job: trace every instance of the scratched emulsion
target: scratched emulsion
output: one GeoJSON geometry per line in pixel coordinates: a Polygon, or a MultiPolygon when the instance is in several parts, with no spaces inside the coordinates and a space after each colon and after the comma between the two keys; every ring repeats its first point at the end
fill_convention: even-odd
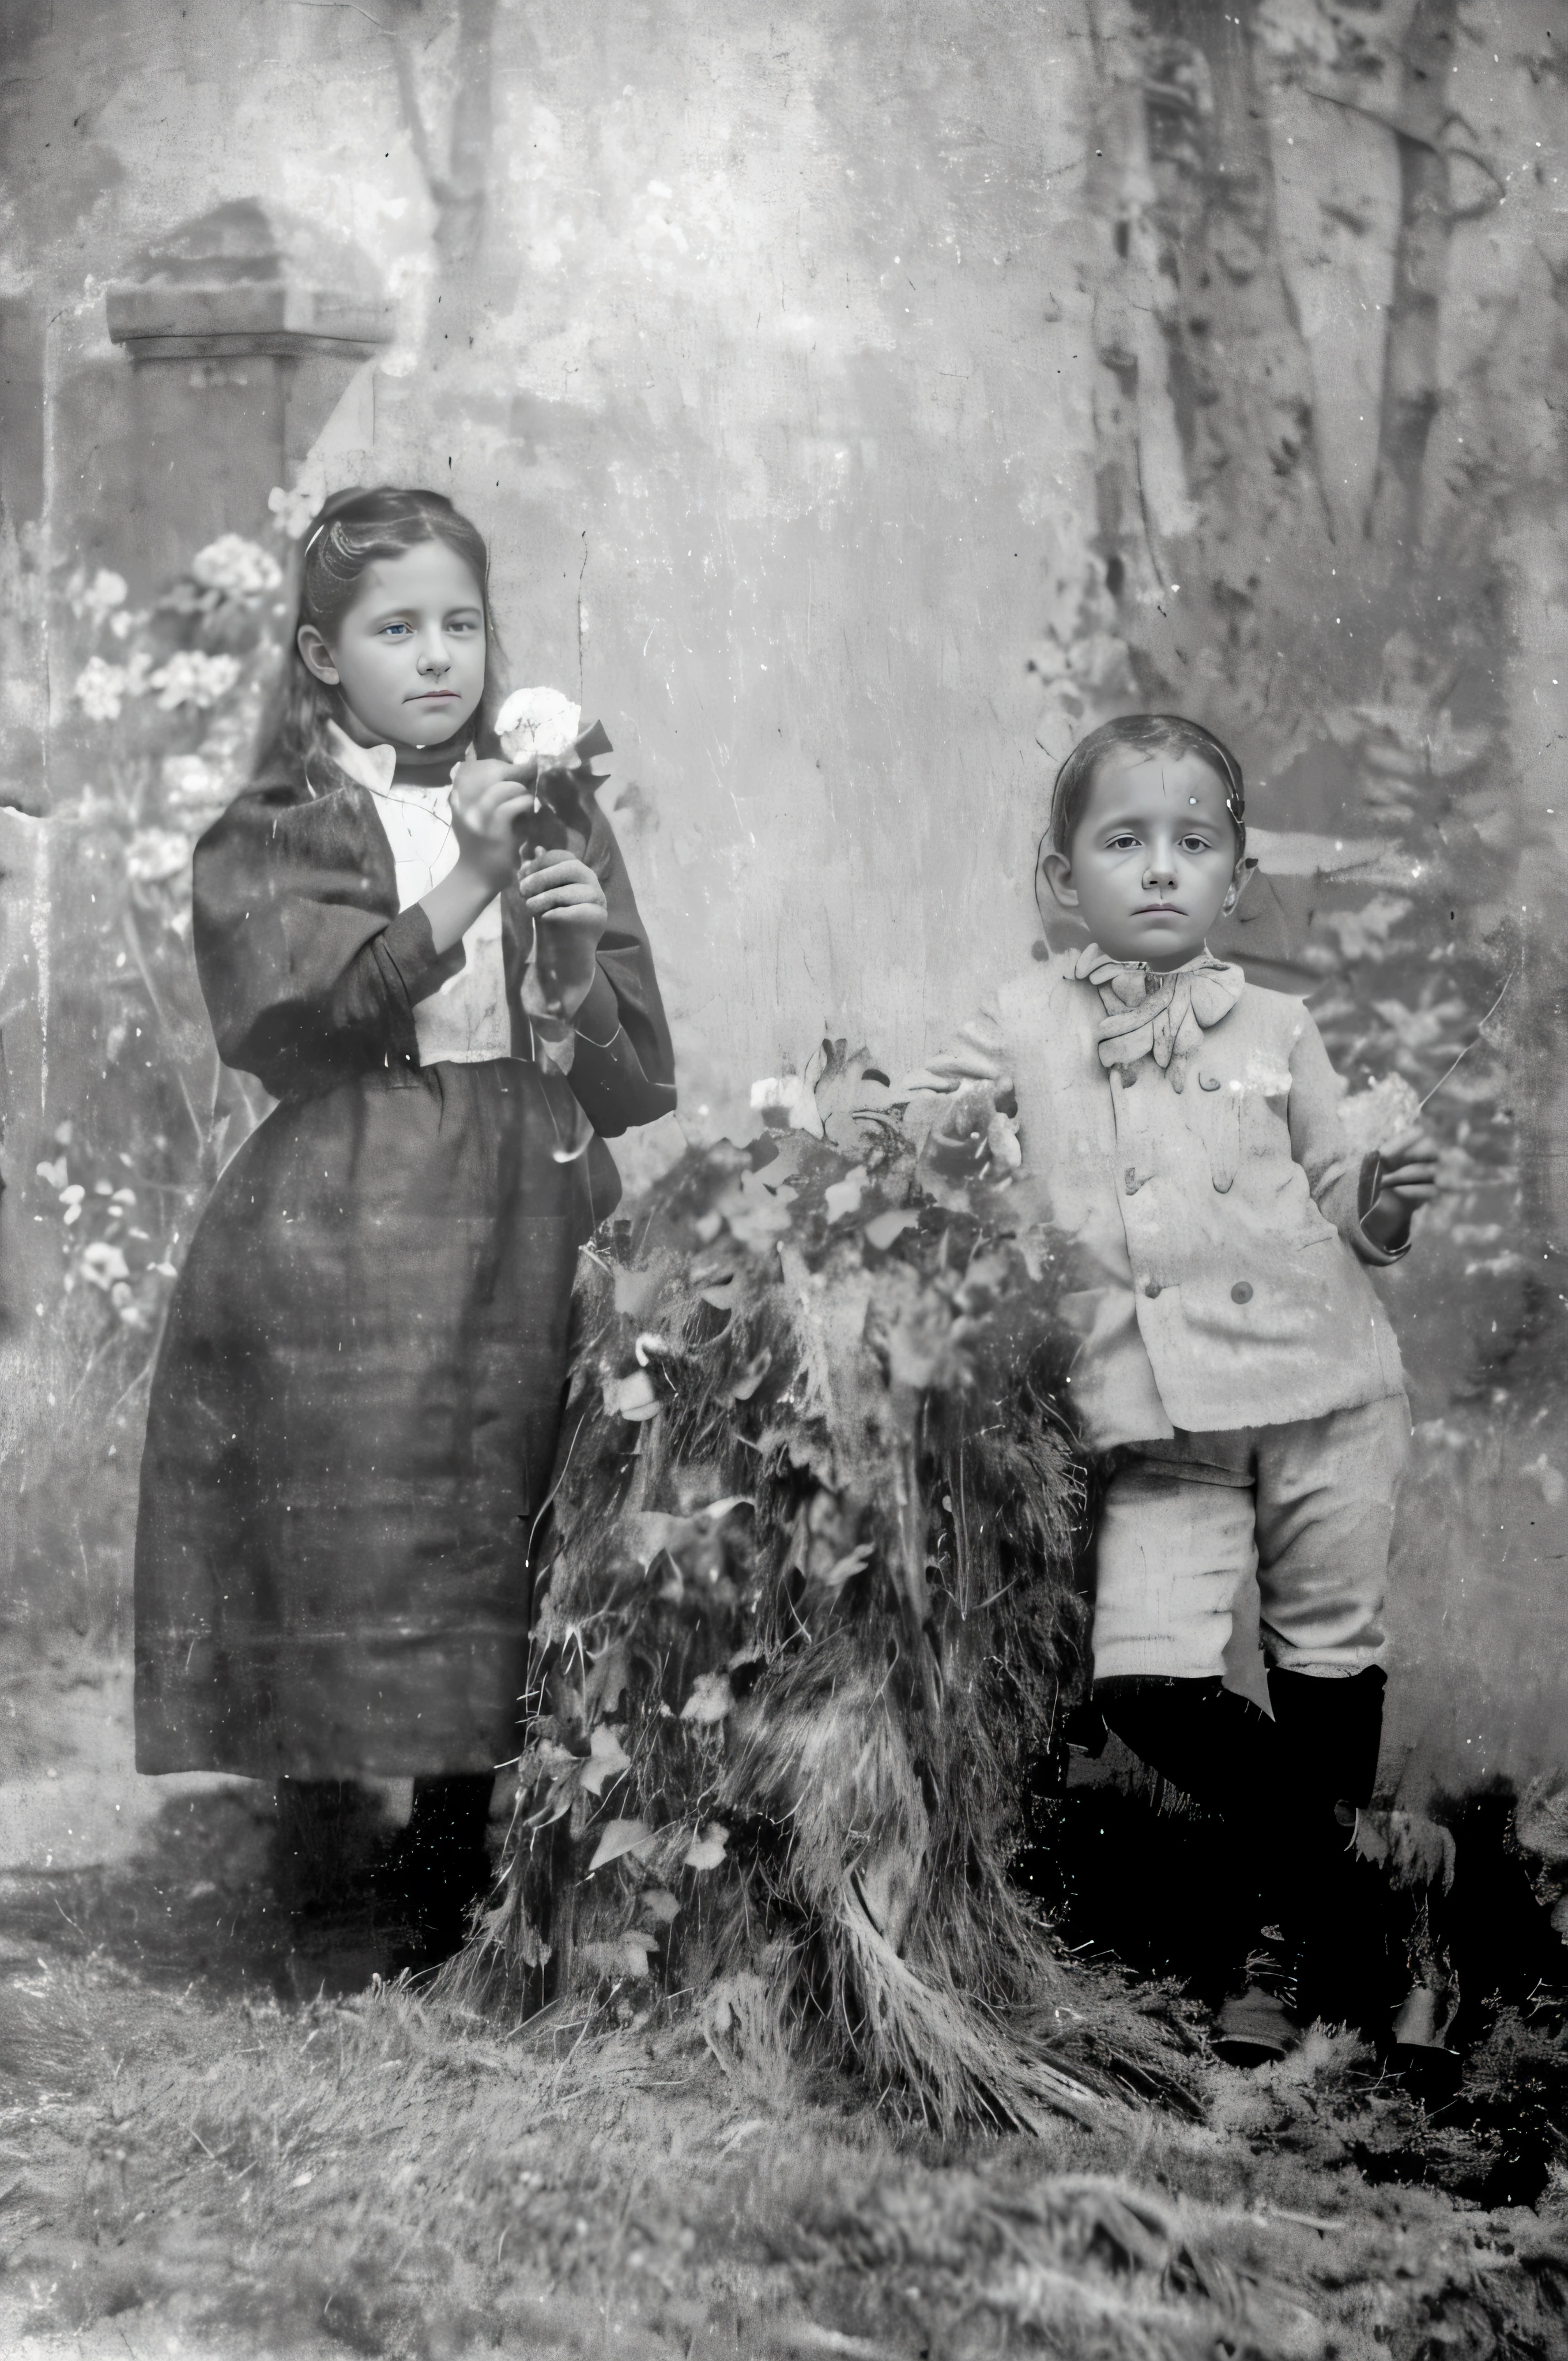
{"type": "Polygon", "coordinates": [[[738,1128],[752,1078],[803,1062],[826,1027],[907,1069],[1036,935],[1027,879],[1054,763],[1087,720],[1150,699],[1197,712],[1237,744],[1277,903],[1266,955],[1343,1016],[1335,1052],[1365,1077],[1406,1060],[1423,1090],[1508,983],[1496,1024],[1444,1102],[1457,1191],[1486,1126],[1508,1127],[1511,1180],[1456,1195],[1416,1263],[1386,1282],[1415,1378],[1418,1453],[1398,1565],[1419,1760],[1444,1776],[1541,1760],[1563,1719],[1562,1398],[1540,1380],[1562,1224],[1563,1061],[1550,1009],[1565,903],[1561,803],[1563,610],[1561,30],[1546,0],[1392,0],[1376,11],[1281,0],[1241,13],[1185,0],[946,0],[894,9],[860,0],[282,0],[262,11],[148,0],[58,0],[14,27],[5,106],[17,188],[5,302],[4,794],[35,811],[78,793],[96,760],[71,703],[81,652],[60,590],[76,565],[113,566],[144,599],[188,529],[261,531],[279,475],[334,485],[364,472],[444,486],[488,528],[514,680],[565,687],[615,740],[609,802],[660,952],[692,1133],[738,1128]],[[300,371],[280,441],[266,373],[235,361],[140,381],[106,335],[104,290],[179,223],[258,196],[357,245],[394,299],[397,339],[368,372],[300,371]]]}

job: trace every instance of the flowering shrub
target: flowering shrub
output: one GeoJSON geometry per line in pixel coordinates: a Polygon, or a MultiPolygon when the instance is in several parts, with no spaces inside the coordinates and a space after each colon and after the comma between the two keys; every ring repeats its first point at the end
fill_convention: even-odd
{"type": "Polygon", "coordinates": [[[65,1066],[84,1083],[80,1104],[68,1104],[38,1178],[60,1218],[62,1294],[71,1300],[68,1325],[93,1363],[113,1349],[146,1363],[180,1252],[224,1156],[242,1138],[267,1103],[255,1085],[219,1068],[191,955],[191,861],[195,841],[242,785],[286,618],[282,564],[262,544],[231,532],[197,551],[187,570],[146,609],[132,607],[126,579],[105,568],[78,572],[66,585],[66,600],[83,638],[71,698],[80,719],[78,791],[56,811],[72,889],[57,901],[56,942],[65,1032],[75,1047],[65,1066]]]}

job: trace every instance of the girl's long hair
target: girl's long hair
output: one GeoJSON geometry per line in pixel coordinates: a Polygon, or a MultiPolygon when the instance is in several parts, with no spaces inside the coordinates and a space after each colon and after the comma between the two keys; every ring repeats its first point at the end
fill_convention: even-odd
{"type": "Polygon", "coordinates": [[[324,503],[304,541],[299,564],[298,606],[276,689],[258,735],[254,775],[258,781],[304,783],[333,763],[326,725],[345,719],[342,689],[318,680],[299,652],[298,631],[309,622],[331,642],[370,565],[397,558],[422,543],[441,542],[466,563],[480,588],[486,635],[486,677],[481,701],[464,736],[482,756],[498,753],[493,718],[501,699],[502,655],[494,625],[488,592],[488,551],[480,532],[444,495],[429,490],[382,486],[340,491],[324,503]]]}

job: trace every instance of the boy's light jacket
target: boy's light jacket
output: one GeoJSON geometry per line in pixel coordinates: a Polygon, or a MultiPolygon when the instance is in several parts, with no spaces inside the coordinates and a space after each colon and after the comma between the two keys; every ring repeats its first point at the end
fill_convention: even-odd
{"type": "MultiPolygon", "coordinates": [[[[1346,1091],[1300,1001],[1249,984],[1191,1055],[1176,1060],[1180,1090],[1149,1055],[1110,1072],[1100,1062],[1101,995],[1064,953],[1003,984],[938,1063],[947,1091],[970,1078],[1015,1093],[1022,1166],[1014,1180],[1025,1218],[1050,1223],[1064,1239],[1069,1285],[1063,1312],[1083,1339],[1070,1381],[1084,1439],[1097,1449],[1184,1431],[1231,1430],[1307,1419],[1400,1392],[1404,1385],[1396,1336],[1362,1265],[1398,1259],[1366,1238],[1359,1221],[1370,1158],[1354,1149],[1337,1112],[1346,1091]]],[[[939,1089],[913,1096],[909,1119],[927,1135],[944,1110],[939,1089]]]]}

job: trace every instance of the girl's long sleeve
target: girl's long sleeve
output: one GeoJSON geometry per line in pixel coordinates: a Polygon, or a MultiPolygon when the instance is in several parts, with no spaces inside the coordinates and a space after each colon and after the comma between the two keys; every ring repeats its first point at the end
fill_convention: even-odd
{"type": "Polygon", "coordinates": [[[198,843],[193,862],[193,943],[202,986],[224,1062],[253,1073],[280,1100],[310,1097],[376,1065],[419,1062],[413,1008],[463,964],[462,945],[438,954],[424,913],[416,906],[399,915],[392,858],[366,798],[343,791],[303,801],[292,786],[263,786],[240,796],[198,843]]]}
{"type": "Polygon", "coordinates": [[[576,1036],[569,1082],[579,1103],[601,1137],[616,1137],[674,1111],[676,1103],[673,1050],[650,948],[620,851],[608,821],[594,806],[586,857],[604,885],[609,916],[598,950],[598,973],[576,1017],[576,1036]]]}

